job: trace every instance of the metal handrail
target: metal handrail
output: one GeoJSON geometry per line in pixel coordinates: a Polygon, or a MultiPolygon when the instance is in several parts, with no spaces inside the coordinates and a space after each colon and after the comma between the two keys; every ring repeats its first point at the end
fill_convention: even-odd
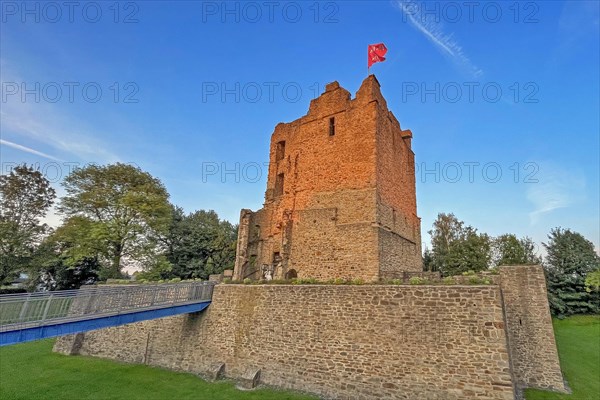
{"type": "Polygon", "coordinates": [[[210,301],[215,282],[194,282],[148,285],[98,286],[83,287],[77,290],[71,290],[0,295],[0,331],[6,331],[72,321],[109,315],[128,313],[142,310],[155,309],[205,301],[210,301]]]}

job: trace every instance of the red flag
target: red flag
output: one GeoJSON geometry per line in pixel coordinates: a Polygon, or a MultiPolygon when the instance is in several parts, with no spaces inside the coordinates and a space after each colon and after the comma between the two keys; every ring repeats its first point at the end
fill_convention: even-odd
{"type": "Polygon", "coordinates": [[[384,57],[387,52],[387,47],[382,43],[377,44],[368,45],[368,67],[370,68],[374,63],[379,62],[383,62],[386,58],[384,57]]]}

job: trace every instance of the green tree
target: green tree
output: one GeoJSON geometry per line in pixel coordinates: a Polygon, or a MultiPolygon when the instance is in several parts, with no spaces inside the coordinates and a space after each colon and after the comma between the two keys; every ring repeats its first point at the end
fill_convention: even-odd
{"type": "Polygon", "coordinates": [[[463,232],[464,226],[464,222],[458,220],[453,213],[439,213],[433,224],[433,229],[427,232],[431,235],[433,264],[433,270],[439,271],[443,271],[451,243],[459,239],[463,232]]]}
{"type": "Polygon", "coordinates": [[[220,273],[225,269],[234,268],[237,237],[237,228],[227,221],[220,219],[215,211],[196,211],[187,215],[178,207],[174,207],[172,212],[173,218],[169,231],[163,241],[167,250],[165,254],[166,259],[172,267],[167,269],[163,263],[147,270],[140,278],[153,279],[167,279],[177,277],[184,279],[197,278],[207,279],[210,274],[220,273]]]}
{"type": "Polygon", "coordinates": [[[123,260],[136,261],[143,264],[150,262],[162,252],[159,242],[159,237],[167,232],[171,218],[171,210],[168,200],[169,195],[161,182],[149,174],[136,167],[126,164],[119,163],[103,166],[92,165],[74,171],[62,182],[67,194],[60,201],[59,210],[67,217],[68,233],[75,243],[71,248],[70,260],[71,264],[85,257],[98,257],[103,266],[102,278],[120,278],[123,260]]]}
{"type": "Polygon", "coordinates": [[[595,252],[593,244],[580,234],[571,230],[558,227],[552,230],[548,236],[548,242],[544,243],[547,253],[544,264],[548,282],[550,307],[554,315],[561,316],[584,313],[598,313],[599,309],[600,294],[596,292],[588,293],[585,284],[587,275],[600,268],[600,257],[595,252]]]}
{"type": "Polygon", "coordinates": [[[519,239],[513,234],[505,234],[497,237],[493,240],[494,263],[496,266],[507,265],[532,264],[541,264],[541,258],[535,255],[535,245],[531,238],[527,237],[519,239]]]}
{"type": "Polygon", "coordinates": [[[586,290],[586,291],[591,292],[599,292],[600,290],[600,269],[598,269],[594,271],[587,274],[585,282],[586,290]]]}
{"type": "Polygon", "coordinates": [[[72,263],[66,255],[64,247],[66,243],[57,241],[57,237],[53,234],[48,237],[40,246],[36,252],[28,272],[30,277],[29,283],[30,289],[55,290],[59,290],[78,289],[83,285],[95,283],[98,279],[101,266],[97,258],[89,257],[83,257],[72,263]]]}
{"type": "Polygon", "coordinates": [[[491,239],[486,233],[478,233],[476,229],[467,226],[459,238],[451,242],[446,259],[444,268],[442,271],[445,276],[457,275],[469,271],[474,271],[476,272],[485,270],[489,268],[491,261],[491,239]]]}
{"type": "Polygon", "coordinates": [[[46,178],[38,171],[25,165],[21,165],[14,168],[9,174],[0,176],[0,202],[2,206],[0,210],[0,285],[9,282],[28,265],[37,246],[49,228],[44,224],[40,224],[40,218],[44,217],[47,211],[52,205],[55,198],[55,192],[46,178]]]}
{"type": "Polygon", "coordinates": [[[423,265],[424,271],[436,271],[436,266],[434,265],[433,252],[429,249],[426,246],[425,249],[423,253],[423,265]]]}
{"type": "Polygon", "coordinates": [[[491,240],[487,234],[479,234],[475,228],[466,225],[453,214],[439,213],[437,218],[433,224],[433,229],[428,232],[431,236],[432,248],[432,260],[431,264],[433,269],[439,271],[445,276],[455,275],[471,270],[476,271],[480,271],[488,268],[491,260],[491,240]]]}

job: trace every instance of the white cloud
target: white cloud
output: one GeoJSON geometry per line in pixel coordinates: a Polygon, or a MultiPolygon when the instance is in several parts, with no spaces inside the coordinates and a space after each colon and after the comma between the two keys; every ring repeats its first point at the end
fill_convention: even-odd
{"type": "Polygon", "coordinates": [[[473,64],[457,41],[452,38],[453,34],[446,34],[441,23],[433,21],[430,15],[421,13],[421,7],[415,6],[416,3],[403,0],[400,0],[395,3],[407,17],[410,24],[420,32],[441,51],[441,53],[450,58],[455,64],[464,69],[475,78],[480,76],[484,73],[480,68],[473,64]]]}
{"type": "Polygon", "coordinates": [[[585,179],[581,173],[570,171],[548,164],[540,165],[539,183],[531,183],[527,191],[527,199],[534,205],[534,210],[529,213],[530,221],[532,225],[536,224],[543,216],[555,210],[568,207],[578,202],[584,197],[585,179]]]}
{"type": "MultiPolygon", "coordinates": [[[[119,161],[118,157],[107,148],[106,144],[99,139],[102,135],[87,127],[60,103],[53,104],[40,101],[25,101],[18,95],[9,96],[4,93],[2,101],[2,109],[0,113],[0,118],[2,129],[2,134],[10,133],[17,136],[22,136],[50,146],[60,152],[66,153],[79,159],[103,162],[112,162],[119,161]]],[[[1,83],[16,82],[25,82],[18,74],[12,73],[5,60],[0,60],[2,71],[0,79],[1,83]]]]}
{"type": "Polygon", "coordinates": [[[42,157],[57,161],[63,161],[55,157],[34,149],[21,145],[6,140],[0,139],[0,144],[8,146],[16,149],[22,151],[42,157]]]}

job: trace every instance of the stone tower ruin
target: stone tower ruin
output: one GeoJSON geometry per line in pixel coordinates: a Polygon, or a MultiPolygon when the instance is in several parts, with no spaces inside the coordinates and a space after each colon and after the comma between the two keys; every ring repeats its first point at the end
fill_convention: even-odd
{"type": "Polygon", "coordinates": [[[370,75],[363,82],[355,98],[336,82],[328,84],[324,93],[312,101],[306,115],[290,123],[279,123],[271,137],[268,179],[264,207],[256,212],[245,209],[241,211],[234,279],[264,279],[315,278],[321,280],[340,278],[374,281],[399,277],[405,271],[422,271],[420,219],[417,215],[415,181],[414,154],[411,148],[411,130],[402,130],[398,121],[388,108],[375,75],[370,75]]]}

